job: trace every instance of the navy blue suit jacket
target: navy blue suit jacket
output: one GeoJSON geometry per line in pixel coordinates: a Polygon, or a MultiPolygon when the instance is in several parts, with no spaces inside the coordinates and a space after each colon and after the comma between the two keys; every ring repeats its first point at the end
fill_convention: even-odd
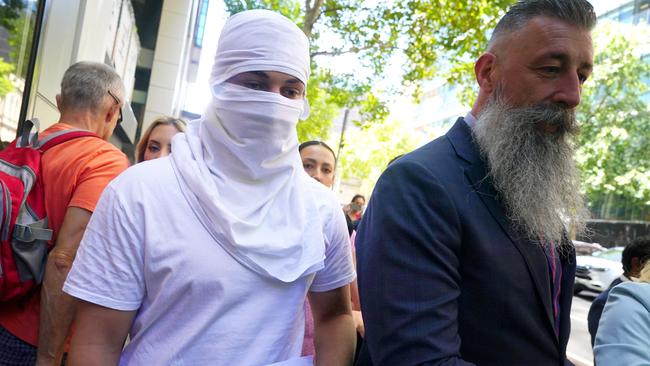
{"type": "Polygon", "coordinates": [[[486,173],[485,165],[472,139],[470,128],[460,118],[448,133],[398,160],[387,169],[379,180],[360,226],[356,240],[358,267],[358,281],[366,333],[360,364],[373,364],[377,366],[443,365],[488,365],[501,366],[570,365],[565,355],[570,329],[570,311],[575,270],[575,252],[562,254],[561,315],[559,337],[555,334],[552,309],[550,276],[546,256],[540,247],[515,231],[504,213],[486,173]]]}

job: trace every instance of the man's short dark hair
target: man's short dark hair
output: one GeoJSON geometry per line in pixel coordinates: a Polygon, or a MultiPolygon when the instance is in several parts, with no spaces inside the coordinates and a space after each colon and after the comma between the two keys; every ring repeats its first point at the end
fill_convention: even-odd
{"type": "Polygon", "coordinates": [[[520,0],[510,8],[498,23],[492,35],[491,43],[497,37],[520,29],[526,25],[530,20],[536,17],[544,16],[564,21],[581,29],[592,30],[596,23],[597,18],[592,5],[587,0],[520,0]]]}
{"type": "Polygon", "coordinates": [[[624,248],[621,259],[624,271],[627,275],[632,269],[632,258],[638,258],[642,261],[645,260],[650,259],[650,236],[638,238],[633,241],[624,248]]]}

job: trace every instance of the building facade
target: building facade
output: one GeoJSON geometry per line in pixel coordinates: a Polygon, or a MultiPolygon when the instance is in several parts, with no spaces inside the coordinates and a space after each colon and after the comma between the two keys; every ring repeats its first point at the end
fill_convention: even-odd
{"type": "Polygon", "coordinates": [[[131,157],[141,130],[160,115],[179,116],[192,52],[200,52],[190,41],[196,37],[196,18],[201,4],[210,0],[25,0],[12,2],[0,2],[0,112],[0,138],[4,141],[13,141],[19,124],[23,119],[39,118],[42,130],[58,120],[55,98],[60,88],[60,81],[65,70],[72,64],[79,61],[97,61],[113,66],[123,79],[130,103],[123,109],[124,121],[116,129],[111,141],[131,157]]]}

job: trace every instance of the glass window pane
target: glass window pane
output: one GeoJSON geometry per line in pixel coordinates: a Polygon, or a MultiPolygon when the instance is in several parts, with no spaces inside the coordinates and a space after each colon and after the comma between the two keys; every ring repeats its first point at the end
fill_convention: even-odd
{"type": "Polygon", "coordinates": [[[0,140],[9,142],[15,138],[16,132],[27,74],[37,10],[38,0],[0,0],[0,140]]]}

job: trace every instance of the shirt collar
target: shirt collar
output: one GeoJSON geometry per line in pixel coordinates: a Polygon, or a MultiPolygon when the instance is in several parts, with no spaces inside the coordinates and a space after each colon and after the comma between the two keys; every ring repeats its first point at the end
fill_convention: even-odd
{"type": "Polygon", "coordinates": [[[475,116],[473,115],[471,111],[467,113],[464,119],[465,123],[471,128],[474,128],[477,122],[477,120],[475,116]]]}

